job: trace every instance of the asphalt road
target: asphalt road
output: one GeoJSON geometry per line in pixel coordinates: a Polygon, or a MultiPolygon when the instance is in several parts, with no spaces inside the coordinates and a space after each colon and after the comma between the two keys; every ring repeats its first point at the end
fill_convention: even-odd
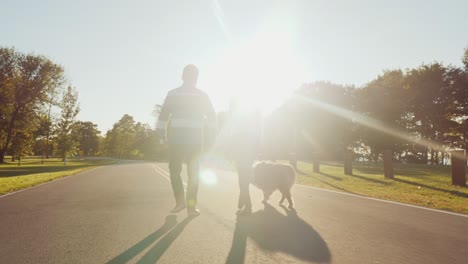
{"type": "Polygon", "coordinates": [[[273,196],[268,207],[261,204],[261,192],[251,186],[255,214],[236,220],[237,180],[233,172],[215,170],[214,174],[206,173],[201,182],[199,194],[199,207],[202,213],[198,218],[186,218],[186,211],[173,216],[168,213],[174,204],[170,183],[167,174],[167,165],[150,163],[124,163],[99,168],[6,196],[0,197],[0,263],[223,263],[461,263],[468,264],[468,217],[334,192],[296,185],[293,189],[296,212],[278,206],[279,194],[273,196]]]}

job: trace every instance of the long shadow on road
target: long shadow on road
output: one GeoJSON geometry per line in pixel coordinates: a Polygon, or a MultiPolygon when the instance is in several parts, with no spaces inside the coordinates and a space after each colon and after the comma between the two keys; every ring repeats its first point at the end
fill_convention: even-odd
{"type": "Polygon", "coordinates": [[[272,252],[282,252],[308,262],[330,263],[331,259],[331,254],[326,243],[316,231],[296,214],[295,210],[289,210],[283,207],[287,215],[283,215],[270,205],[267,204],[264,210],[257,211],[250,216],[238,218],[234,234],[232,246],[226,261],[227,264],[244,263],[245,261],[247,238],[250,237],[261,249],[272,252]]]}
{"type": "Polygon", "coordinates": [[[166,219],[165,223],[157,230],[124,252],[107,262],[107,264],[121,264],[126,263],[143,251],[153,243],[161,237],[162,237],[137,263],[143,264],[152,263],[156,263],[159,259],[170,246],[182,232],[185,227],[194,217],[187,217],[181,222],[177,224],[177,215],[168,215],[166,219]]]}
{"type": "Polygon", "coordinates": [[[150,249],[137,263],[140,264],[149,264],[156,263],[164,253],[182,232],[187,225],[194,217],[188,217],[178,224],[150,249]]]}
{"type": "Polygon", "coordinates": [[[328,174],[327,173],[319,172],[320,175],[331,178],[338,181],[342,181],[342,178],[328,174]]]}
{"type": "Polygon", "coordinates": [[[416,182],[414,182],[397,178],[396,178],[393,180],[400,182],[416,186],[421,186],[424,188],[430,189],[436,191],[443,192],[445,193],[454,195],[465,198],[468,198],[468,194],[454,190],[448,190],[420,183],[416,182]]]}
{"type": "Polygon", "coordinates": [[[367,177],[357,174],[354,174],[354,173],[350,175],[346,175],[348,176],[358,178],[362,180],[363,180],[379,184],[384,185],[389,185],[390,183],[391,182],[387,182],[380,180],[367,177]]]}

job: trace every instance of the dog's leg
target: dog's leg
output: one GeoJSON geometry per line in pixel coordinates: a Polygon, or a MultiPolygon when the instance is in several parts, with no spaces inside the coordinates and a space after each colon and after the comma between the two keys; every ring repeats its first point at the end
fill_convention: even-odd
{"type": "Polygon", "coordinates": [[[282,205],[284,201],[286,198],[285,194],[283,193],[285,192],[281,192],[282,196],[281,201],[280,199],[279,205],[282,205]]]}
{"type": "Polygon", "coordinates": [[[294,207],[294,205],[291,197],[291,193],[289,190],[286,195],[287,195],[288,202],[289,206],[287,206],[291,209],[295,208],[294,207]]]}
{"type": "Polygon", "coordinates": [[[241,194],[239,194],[238,203],[238,208],[239,210],[243,208],[245,204],[245,203],[241,194]]]}
{"type": "Polygon", "coordinates": [[[271,195],[271,192],[267,191],[263,191],[264,197],[263,201],[261,202],[265,204],[268,202],[268,201],[271,195]]]}

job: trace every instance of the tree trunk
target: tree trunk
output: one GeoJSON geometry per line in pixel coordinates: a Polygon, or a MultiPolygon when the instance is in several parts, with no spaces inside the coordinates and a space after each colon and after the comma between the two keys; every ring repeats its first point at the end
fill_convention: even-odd
{"type": "Polygon", "coordinates": [[[384,150],[383,153],[383,159],[384,173],[384,177],[391,179],[394,179],[393,160],[393,154],[392,150],[384,150]]]}
{"type": "Polygon", "coordinates": [[[12,116],[8,125],[8,129],[7,136],[5,143],[0,151],[0,163],[4,163],[4,159],[6,151],[8,148],[10,144],[12,138],[14,122],[15,122],[17,113],[17,112],[16,108],[14,112],[13,112],[12,116]]]}
{"type": "Polygon", "coordinates": [[[466,187],[466,174],[465,170],[466,162],[466,157],[465,150],[456,150],[451,152],[451,166],[452,184],[455,185],[459,186],[466,187]]]}
{"type": "Polygon", "coordinates": [[[344,159],[344,173],[347,175],[352,175],[352,165],[354,157],[354,152],[351,150],[345,150],[344,159]]]}
{"type": "Polygon", "coordinates": [[[429,152],[427,149],[423,151],[423,162],[426,166],[428,162],[428,158],[429,152]]]}
{"type": "MultiPolygon", "coordinates": [[[[464,147],[465,151],[467,151],[468,153],[468,134],[466,134],[464,138],[464,147]]],[[[465,165],[468,165],[467,162],[468,164],[468,155],[466,156],[465,157],[465,165]]]]}
{"type": "Polygon", "coordinates": [[[318,160],[319,159],[314,159],[313,164],[313,172],[318,173],[320,172],[320,164],[318,160]]]}
{"type": "Polygon", "coordinates": [[[49,159],[49,131],[46,138],[46,147],[45,149],[46,159],[49,159]]]}
{"type": "MultiPolygon", "coordinates": [[[[49,159],[49,145],[50,129],[51,125],[48,125],[47,129],[46,142],[46,150],[45,148],[46,155],[46,159],[49,159]]],[[[50,103],[48,113],[48,122],[50,122],[50,123],[47,124],[51,124],[51,118],[50,120],[51,113],[51,109],[52,105],[50,103]]]]}

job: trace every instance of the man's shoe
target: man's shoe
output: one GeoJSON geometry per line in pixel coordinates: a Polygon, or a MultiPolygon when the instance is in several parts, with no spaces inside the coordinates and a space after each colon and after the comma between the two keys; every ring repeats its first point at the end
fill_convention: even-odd
{"type": "Polygon", "coordinates": [[[188,208],[187,213],[188,211],[188,216],[191,217],[197,216],[200,215],[200,211],[196,208],[188,208]]]}
{"type": "Polygon", "coordinates": [[[181,211],[186,208],[186,205],[184,204],[179,204],[175,206],[170,212],[171,213],[177,213],[181,211]]]}

